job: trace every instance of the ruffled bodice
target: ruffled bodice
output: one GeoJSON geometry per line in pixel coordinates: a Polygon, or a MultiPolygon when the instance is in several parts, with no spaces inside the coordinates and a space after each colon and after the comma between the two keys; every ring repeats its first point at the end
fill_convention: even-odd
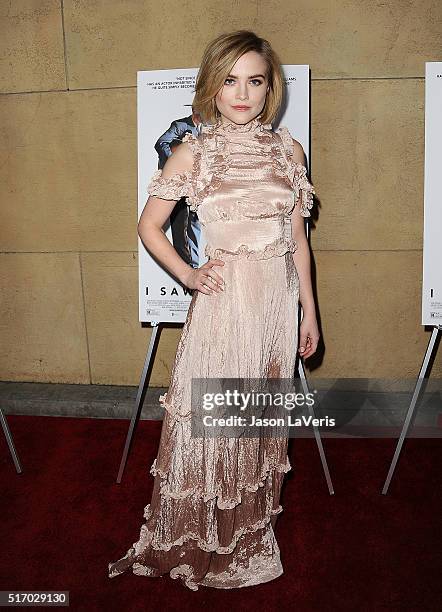
{"type": "Polygon", "coordinates": [[[185,196],[191,210],[197,212],[206,242],[205,254],[213,258],[230,259],[245,257],[252,259],[263,259],[296,251],[296,244],[292,237],[290,216],[296,203],[300,197],[300,214],[307,218],[313,205],[314,186],[308,181],[305,166],[293,160],[293,140],[286,126],[273,131],[271,124],[263,124],[256,118],[245,125],[225,124],[203,125],[199,137],[187,133],[182,141],[188,143],[193,153],[193,170],[163,178],[161,169],[155,172],[148,186],[148,193],[164,199],[177,200],[185,196]]]}

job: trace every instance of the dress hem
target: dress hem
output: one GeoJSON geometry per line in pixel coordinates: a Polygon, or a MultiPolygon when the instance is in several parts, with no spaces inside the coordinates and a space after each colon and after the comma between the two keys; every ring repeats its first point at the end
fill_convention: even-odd
{"type": "MultiPolygon", "coordinates": [[[[187,564],[172,568],[169,572],[159,575],[155,568],[144,565],[137,560],[142,554],[142,550],[138,553],[136,548],[149,546],[155,550],[163,550],[167,552],[174,546],[180,546],[189,540],[194,540],[199,548],[207,552],[214,552],[218,554],[228,554],[232,553],[236,546],[240,537],[246,533],[253,533],[266,527],[271,521],[272,516],[279,514],[283,511],[282,505],[271,511],[261,520],[249,527],[243,527],[236,531],[229,546],[225,547],[215,545],[210,545],[202,540],[200,537],[193,533],[187,533],[171,544],[153,544],[152,539],[152,535],[143,524],[142,531],[147,532],[148,543],[140,540],[129,549],[124,557],[112,563],[108,563],[108,577],[113,578],[124,573],[131,567],[133,574],[150,577],[160,577],[169,574],[172,579],[182,578],[183,583],[192,590],[198,590],[198,585],[216,588],[239,588],[267,582],[281,575],[280,573],[267,579],[254,583],[248,581],[247,584],[226,587],[207,584],[203,584],[204,579],[199,583],[193,582],[193,571],[191,566],[187,564]],[[115,569],[114,566],[126,560],[128,561],[128,565],[120,570],[115,569]]],[[[282,567],[279,559],[279,567],[282,573],[282,567]]],[[[277,553],[279,556],[279,548],[277,548],[277,553]]]]}

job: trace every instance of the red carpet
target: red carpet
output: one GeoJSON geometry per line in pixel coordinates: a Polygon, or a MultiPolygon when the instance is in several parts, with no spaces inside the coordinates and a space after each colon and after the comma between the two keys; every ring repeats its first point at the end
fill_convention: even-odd
{"type": "Polygon", "coordinates": [[[406,439],[387,497],[380,494],[395,446],[393,439],[375,440],[323,439],[335,488],[335,496],[329,496],[314,440],[298,439],[291,442],[290,460],[293,468],[286,479],[282,499],[283,511],[275,528],[285,572],[278,580],[255,587],[226,591],[204,588],[194,593],[168,577],[153,579],[128,573],[109,580],[106,565],[120,557],[138,538],[144,507],[150,500],[153,479],[148,470],[155,457],[162,422],[141,421],[121,486],[114,484],[129,422],[123,421],[50,417],[9,416],[9,423],[24,470],[21,475],[16,474],[4,438],[0,433],[0,476],[2,496],[2,520],[0,590],[70,590],[70,610],[117,611],[210,609],[256,610],[257,606],[273,610],[319,611],[402,610],[441,610],[442,602],[440,585],[441,551],[440,503],[442,452],[440,440],[406,439]]]}

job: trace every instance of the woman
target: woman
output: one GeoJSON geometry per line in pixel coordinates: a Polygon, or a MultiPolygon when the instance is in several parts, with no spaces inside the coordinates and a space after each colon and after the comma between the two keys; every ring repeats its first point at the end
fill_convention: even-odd
{"type": "Polygon", "coordinates": [[[165,412],[158,454],[150,469],[155,478],[151,503],[146,506],[140,537],[120,560],[108,565],[110,578],[130,569],[136,574],[155,577],[169,573],[172,578],[180,578],[189,589],[197,590],[199,585],[221,588],[243,587],[270,581],[283,573],[278,545],[273,531],[277,516],[282,510],[279,500],[284,474],[291,469],[287,454],[287,438],[195,438],[190,433],[191,379],[236,378],[293,378],[298,334],[298,300],[303,304],[303,319],[300,328],[300,354],[306,358],[315,352],[319,337],[310,277],[310,258],[303,217],[310,216],[314,190],[306,177],[303,148],[284,127],[274,132],[271,125],[279,110],[283,95],[283,81],[279,60],[267,41],[246,30],[219,36],[206,49],[197,78],[193,105],[200,113],[204,122],[198,138],[188,133],[162,169],[155,172],[147,189],[150,195],[139,221],[139,235],[149,250],[179,280],[194,291],[177,350],[168,393],[159,397],[165,412]],[[177,201],[184,196],[198,216],[206,238],[206,253],[210,258],[201,268],[193,269],[180,258],[162,230],[177,201]]]}

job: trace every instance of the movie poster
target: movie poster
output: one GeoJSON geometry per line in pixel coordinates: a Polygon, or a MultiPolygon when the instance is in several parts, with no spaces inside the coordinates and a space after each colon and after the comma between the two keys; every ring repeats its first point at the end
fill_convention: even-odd
{"type": "Polygon", "coordinates": [[[442,325],[442,276],[441,272],[442,256],[442,189],[441,184],[442,150],[442,62],[426,62],[425,89],[425,164],[424,187],[424,229],[423,252],[422,315],[422,324],[431,326],[442,325]]]}
{"type": "MultiPolygon", "coordinates": [[[[191,108],[198,68],[149,71],[139,71],[137,75],[138,159],[138,219],[148,198],[147,186],[155,170],[162,168],[186,133],[198,134],[201,127],[201,117],[191,108]]],[[[165,270],[151,255],[138,236],[139,286],[139,322],[184,322],[193,293],[165,270]]],[[[273,124],[274,130],[280,125],[287,126],[294,138],[302,144],[308,161],[309,155],[309,65],[288,65],[283,67],[287,88],[286,103],[278,123],[273,124]]],[[[182,198],[176,205],[169,220],[163,229],[180,256],[191,266],[197,268],[208,260],[204,254],[205,238],[196,213],[189,209],[186,198],[182,198]]]]}

